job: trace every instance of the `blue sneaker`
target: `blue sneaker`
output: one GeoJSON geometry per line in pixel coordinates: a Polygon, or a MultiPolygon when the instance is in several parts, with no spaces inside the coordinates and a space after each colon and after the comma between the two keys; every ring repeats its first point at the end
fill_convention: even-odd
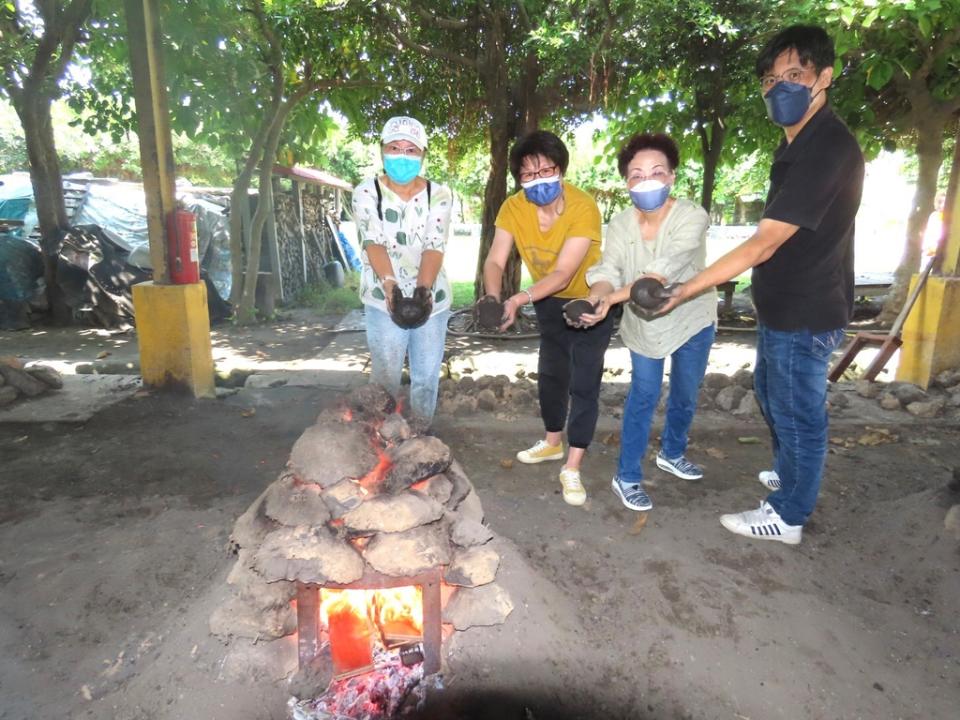
{"type": "Polygon", "coordinates": [[[656,458],[656,463],[657,467],[682,479],[689,480],[697,480],[703,478],[703,473],[702,469],[682,456],[674,459],[668,459],[660,450],[656,458]]]}
{"type": "Polygon", "coordinates": [[[639,511],[647,511],[653,508],[652,502],[647,494],[642,488],[640,484],[630,484],[622,483],[616,475],[612,481],[612,488],[615,493],[620,499],[625,507],[632,510],[639,511]]]}

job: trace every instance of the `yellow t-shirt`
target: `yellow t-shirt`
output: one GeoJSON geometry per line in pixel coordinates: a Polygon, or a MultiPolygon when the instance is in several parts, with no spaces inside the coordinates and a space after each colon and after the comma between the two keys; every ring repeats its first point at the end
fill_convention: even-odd
{"type": "Polygon", "coordinates": [[[587,237],[591,242],[586,255],[566,288],[556,293],[555,297],[566,298],[586,297],[590,292],[585,278],[586,270],[601,260],[601,217],[597,204],[589,194],[564,181],[565,210],[546,233],[541,232],[537,215],[537,205],[527,200],[522,190],[507,198],[500,209],[494,225],[512,234],[522,260],[535,282],[554,270],[561,248],[569,237],[587,237]]]}

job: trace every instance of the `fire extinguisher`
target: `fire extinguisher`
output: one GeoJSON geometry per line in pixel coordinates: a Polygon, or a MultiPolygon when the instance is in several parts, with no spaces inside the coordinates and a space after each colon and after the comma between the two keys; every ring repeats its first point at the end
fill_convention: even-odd
{"type": "Polygon", "coordinates": [[[167,233],[170,282],[174,284],[185,284],[196,283],[200,281],[199,254],[198,249],[196,223],[196,215],[180,206],[168,215],[167,233]]]}

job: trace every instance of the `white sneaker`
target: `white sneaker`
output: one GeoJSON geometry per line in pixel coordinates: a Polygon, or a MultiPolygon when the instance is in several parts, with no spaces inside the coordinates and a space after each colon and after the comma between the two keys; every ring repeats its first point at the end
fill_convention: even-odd
{"type": "Polygon", "coordinates": [[[544,440],[539,440],[533,446],[528,449],[519,451],[516,455],[517,460],[526,464],[535,464],[552,460],[562,460],[564,457],[564,449],[562,441],[559,445],[554,446],[549,444],[544,440]]]}
{"type": "Polygon", "coordinates": [[[579,470],[564,467],[559,474],[559,479],[563,489],[562,493],[564,501],[568,504],[575,506],[580,506],[585,503],[587,496],[586,492],[582,484],[579,470]]]}
{"type": "Polygon", "coordinates": [[[721,524],[728,530],[734,533],[758,539],[769,539],[792,545],[800,544],[802,535],[803,525],[788,525],[781,519],[779,514],[764,500],[757,509],[733,514],[725,514],[720,517],[721,524]]]}
{"type": "Polygon", "coordinates": [[[775,491],[781,488],[781,481],[776,471],[772,470],[768,471],[761,471],[758,475],[759,480],[768,490],[775,491]]]}

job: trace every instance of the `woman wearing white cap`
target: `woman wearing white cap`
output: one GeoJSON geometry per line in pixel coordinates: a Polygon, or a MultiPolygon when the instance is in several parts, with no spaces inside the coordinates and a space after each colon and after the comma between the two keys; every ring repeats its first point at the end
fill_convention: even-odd
{"type": "Polygon", "coordinates": [[[404,358],[409,357],[410,379],[410,413],[428,426],[434,415],[451,298],[450,286],[442,267],[452,205],[452,192],[447,186],[431,182],[420,175],[427,144],[426,133],[422,124],[414,118],[398,116],[388,119],[381,134],[381,150],[384,173],[359,184],[353,191],[353,212],[363,250],[360,295],[365,307],[367,339],[372,361],[371,382],[380,384],[395,396],[399,395],[404,358]]]}

